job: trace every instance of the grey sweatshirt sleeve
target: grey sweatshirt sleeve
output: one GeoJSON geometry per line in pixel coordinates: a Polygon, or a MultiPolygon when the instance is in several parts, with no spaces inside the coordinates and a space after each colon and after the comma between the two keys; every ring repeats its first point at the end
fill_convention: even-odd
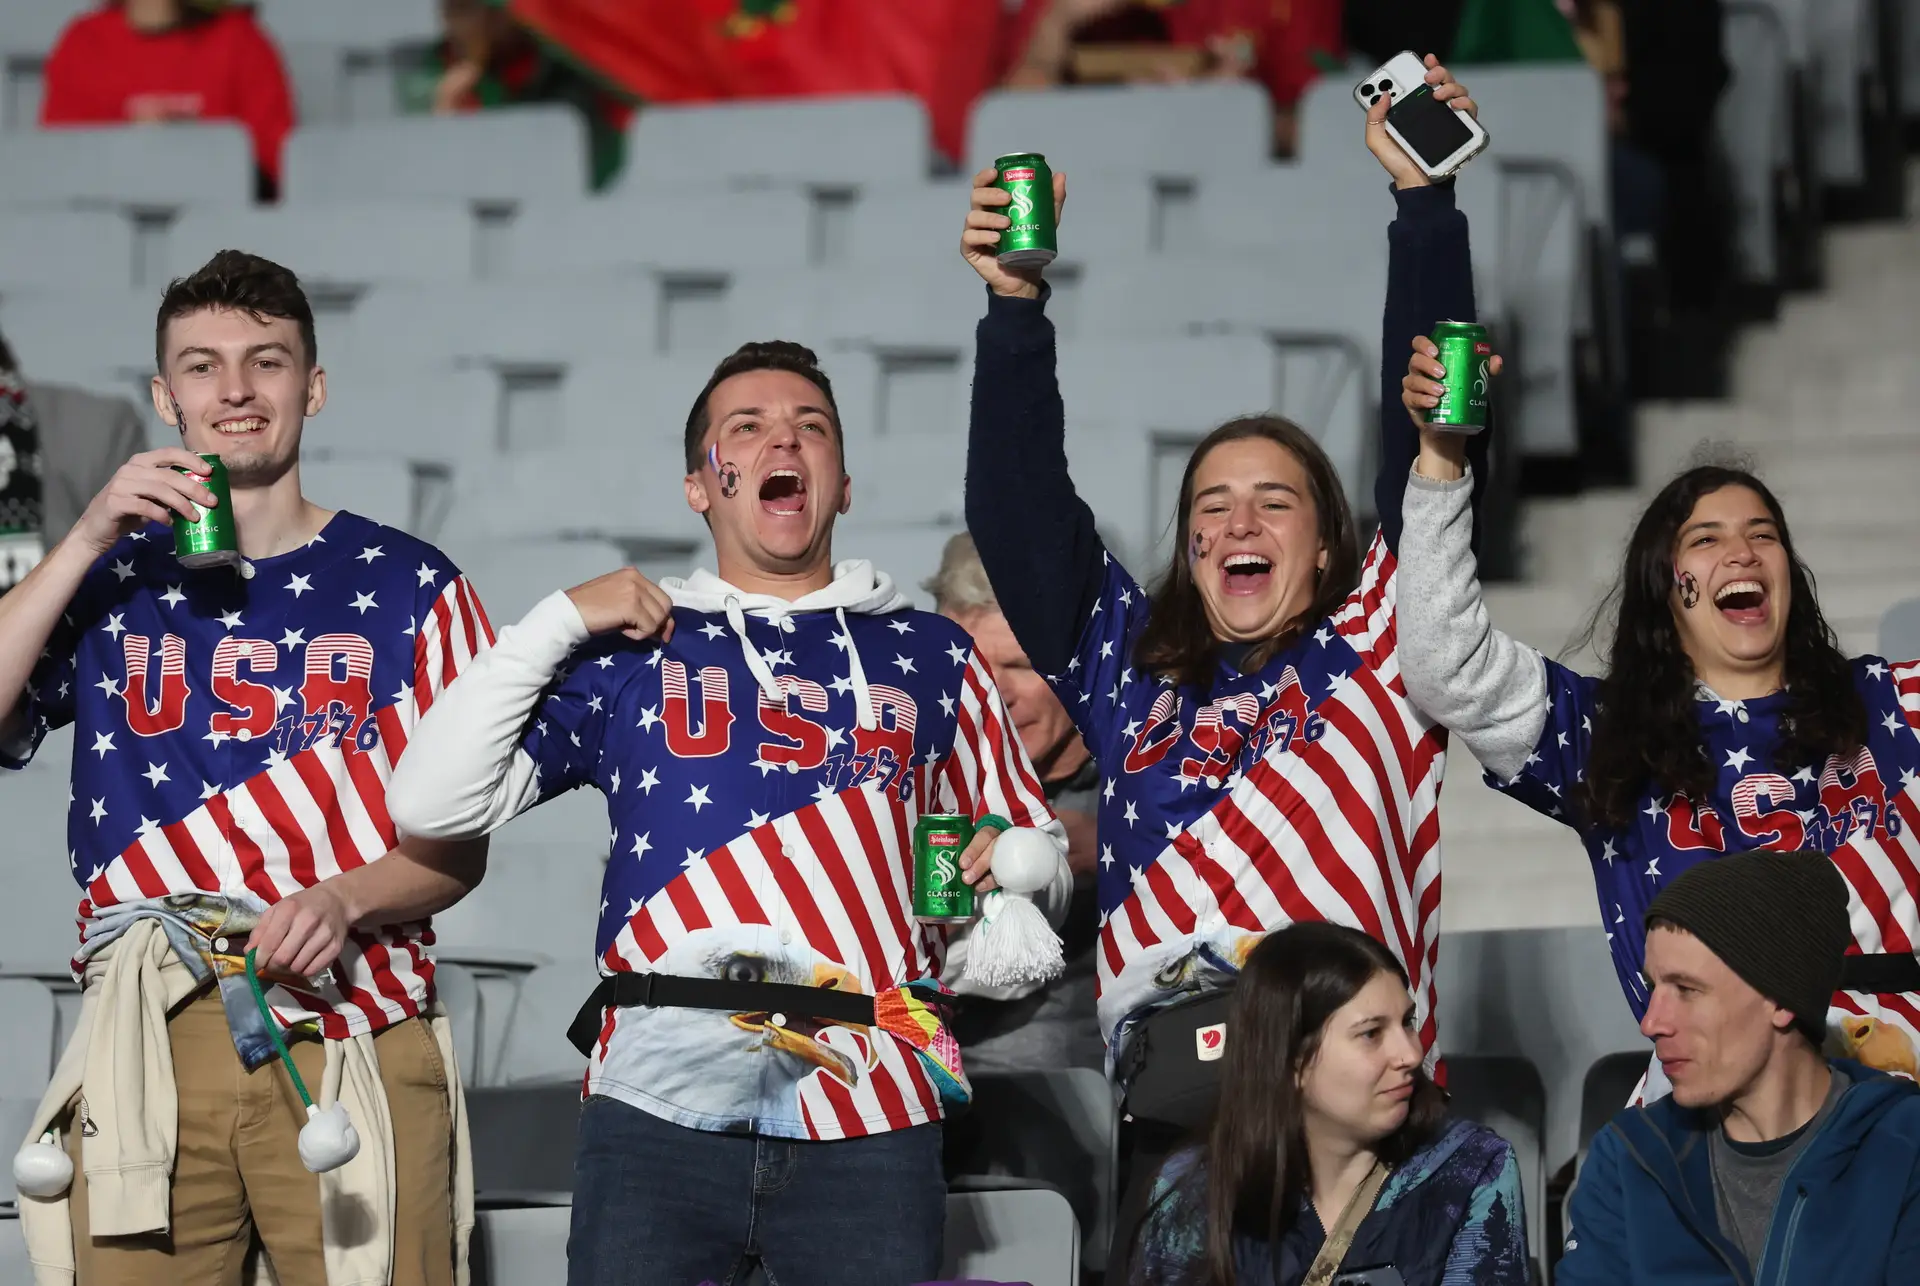
{"type": "Polygon", "coordinates": [[[1415,705],[1458,736],[1483,767],[1505,781],[1517,775],[1541,736],[1550,713],[1545,664],[1539,653],[1493,627],[1485,609],[1472,548],[1471,474],[1455,482],[1436,482],[1410,472],[1403,506],[1404,524],[1397,562],[1397,653],[1407,694],[1415,705]]]}

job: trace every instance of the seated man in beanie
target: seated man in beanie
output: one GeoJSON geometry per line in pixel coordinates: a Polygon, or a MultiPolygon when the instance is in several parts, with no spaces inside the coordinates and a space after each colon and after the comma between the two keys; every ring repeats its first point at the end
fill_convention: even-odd
{"type": "Polygon", "coordinates": [[[1648,1007],[1642,1025],[1673,1088],[1669,1098],[1623,1111],[1596,1135],[1571,1205],[1569,1240],[1554,1279],[1565,1286],[1683,1283],[1842,1283],[1860,1286],[1913,1282],[1920,1269],[1920,1090],[1910,1081],[1822,1055],[1826,1015],[1850,941],[1847,884],[1830,861],[1818,853],[1751,852],[1698,864],[1660,891],[1646,914],[1648,1007]]]}

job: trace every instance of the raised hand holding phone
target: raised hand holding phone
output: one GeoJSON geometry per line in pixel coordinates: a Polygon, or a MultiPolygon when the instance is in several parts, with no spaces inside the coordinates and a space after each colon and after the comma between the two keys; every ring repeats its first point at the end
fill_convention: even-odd
{"type": "Polygon", "coordinates": [[[1362,80],[1353,91],[1355,102],[1367,112],[1366,138],[1369,148],[1401,188],[1419,186],[1450,176],[1487,146],[1488,135],[1477,119],[1477,107],[1468,92],[1431,53],[1423,61],[1405,50],[1362,80]]]}

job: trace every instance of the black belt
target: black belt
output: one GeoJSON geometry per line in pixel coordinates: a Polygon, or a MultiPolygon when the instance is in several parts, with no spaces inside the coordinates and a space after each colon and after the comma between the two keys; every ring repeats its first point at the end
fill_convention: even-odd
{"type": "Polygon", "coordinates": [[[1844,958],[1839,989],[1868,994],[1892,994],[1920,992],[1920,959],[1909,953],[1848,955],[1844,958]]]}
{"type": "Polygon", "coordinates": [[[653,973],[621,972],[602,978],[567,1029],[567,1038],[576,1049],[590,1058],[602,1026],[602,1011],[608,1007],[679,1007],[751,1013],[779,1013],[865,1026],[874,1023],[874,999],[870,996],[802,985],[686,977],[653,973]]]}

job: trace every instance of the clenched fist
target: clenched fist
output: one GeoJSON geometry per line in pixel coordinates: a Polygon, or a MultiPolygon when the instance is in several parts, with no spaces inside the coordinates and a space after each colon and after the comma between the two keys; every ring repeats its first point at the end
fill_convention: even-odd
{"type": "Polygon", "coordinates": [[[597,635],[618,631],[637,641],[656,636],[662,643],[670,641],[673,631],[672,602],[664,591],[632,567],[625,567],[568,590],[568,595],[581,615],[590,634],[597,635]]]}

